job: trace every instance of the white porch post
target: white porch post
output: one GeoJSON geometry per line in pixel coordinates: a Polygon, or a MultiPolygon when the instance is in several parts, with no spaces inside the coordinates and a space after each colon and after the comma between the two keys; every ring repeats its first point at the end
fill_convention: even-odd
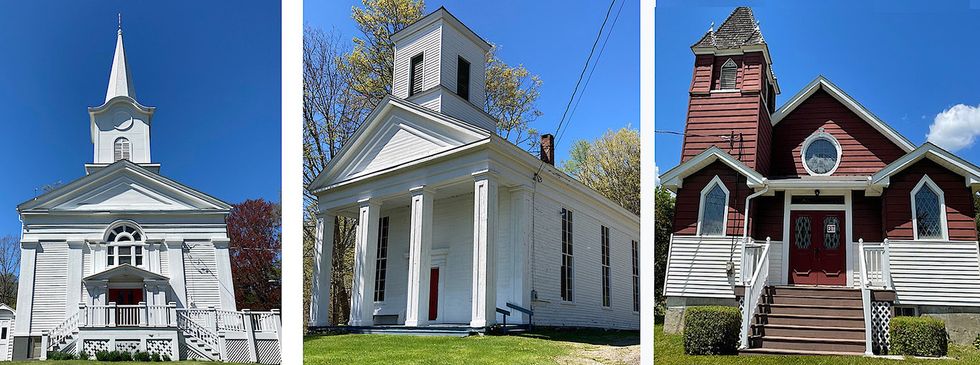
{"type": "Polygon", "coordinates": [[[354,279],[352,288],[350,326],[369,326],[373,325],[374,304],[373,299],[378,233],[378,220],[380,216],[380,203],[369,199],[360,200],[355,249],[354,268],[354,279]]]}
{"type": "Polygon", "coordinates": [[[165,243],[167,248],[170,285],[176,296],[175,300],[180,308],[184,308],[188,307],[187,296],[185,286],[185,277],[183,251],[183,239],[166,238],[165,243]]]}
{"type": "Polygon", "coordinates": [[[431,257],[433,210],[433,191],[423,186],[412,188],[410,242],[406,315],[405,326],[424,326],[428,325],[429,296],[431,257]]]}
{"type": "MultiPolygon", "coordinates": [[[[511,189],[511,200],[512,254],[512,291],[511,295],[513,303],[525,308],[530,308],[530,259],[529,250],[532,232],[530,226],[532,210],[531,188],[526,185],[520,185],[511,189]]],[[[512,311],[515,316],[515,322],[522,323],[528,318],[522,312],[512,311]]]]}
{"type": "Polygon", "coordinates": [[[26,240],[21,242],[21,250],[20,275],[18,285],[17,308],[17,315],[15,319],[14,331],[16,336],[29,336],[31,327],[31,314],[34,295],[34,284],[35,276],[34,272],[37,250],[41,246],[37,240],[30,241],[26,240]]]}
{"type": "Polygon", "coordinates": [[[315,241],[313,247],[314,253],[310,308],[310,326],[330,326],[329,310],[331,303],[332,260],[334,244],[335,215],[329,214],[321,214],[317,221],[315,241]]]}
{"type": "Polygon", "coordinates": [[[69,315],[77,310],[77,305],[81,300],[81,280],[83,276],[83,261],[82,257],[85,244],[84,240],[78,239],[71,239],[67,241],[68,247],[68,257],[69,255],[67,278],[67,296],[65,306],[65,314],[69,315]]]}
{"type": "Polygon", "coordinates": [[[474,224],[473,255],[473,266],[471,327],[486,327],[492,325],[495,321],[495,288],[496,290],[494,263],[496,259],[494,248],[494,240],[496,233],[497,199],[497,184],[495,174],[489,170],[473,174],[474,181],[474,211],[473,220],[474,224]]]}
{"type": "Polygon", "coordinates": [[[229,248],[230,244],[230,239],[225,237],[211,239],[215,252],[216,269],[220,283],[219,288],[221,310],[237,311],[237,305],[235,300],[234,285],[231,269],[229,248]]]}

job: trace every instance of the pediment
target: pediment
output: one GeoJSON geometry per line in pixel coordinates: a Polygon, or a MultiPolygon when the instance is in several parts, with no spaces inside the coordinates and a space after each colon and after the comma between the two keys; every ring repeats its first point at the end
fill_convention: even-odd
{"type": "Polygon", "coordinates": [[[312,189],[372,174],[396,169],[438,154],[445,153],[455,148],[488,138],[489,132],[450,117],[421,107],[406,101],[394,99],[389,97],[372,113],[352,139],[330,163],[311,185],[312,189]]]}
{"type": "Polygon", "coordinates": [[[92,174],[88,175],[22,204],[18,206],[18,211],[61,211],[65,212],[126,211],[195,211],[208,210],[225,211],[231,208],[228,204],[157,174],[123,159],[92,174]]]}

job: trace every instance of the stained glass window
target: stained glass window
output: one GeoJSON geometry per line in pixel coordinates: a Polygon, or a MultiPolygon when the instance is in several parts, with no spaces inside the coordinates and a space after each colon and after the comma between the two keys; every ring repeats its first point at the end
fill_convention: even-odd
{"type": "Polygon", "coordinates": [[[829,216],[824,219],[824,249],[837,249],[840,244],[840,229],[839,218],[835,216],[829,216]]]}
{"type": "Polygon", "coordinates": [[[796,248],[805,249],[810,247],[811,241],[811,222],[810,217],[804,216],[796,218],[794,231],[796,248]]]}
{"type": "Polygon", "coordinates": [[[933,189],[929,184],[923,184],[919,190],[914,195],[915,204],[916,226],[917,234],[919,239],[942,239],[943,235],[940,215],[941,213],[941,207],[939,195],[933,189]]]}
{"type": "Polygon", "coordinates": [[[817,138],[811,142],[805,147],[804,156],[804,162],[809,170],[816,174],[825,174],[830,172],[837,165],[838,155],[837,146],[827,138],[817,138]]]}
{"type": "Polygon", "coordinates": [[[724,219],[727,209],[727,194],[722,187],[720,183],[715,183],[713,187],[705,194],[701,219],[701,228],[700,233],[703,235],[725,235],[724,219]]]}

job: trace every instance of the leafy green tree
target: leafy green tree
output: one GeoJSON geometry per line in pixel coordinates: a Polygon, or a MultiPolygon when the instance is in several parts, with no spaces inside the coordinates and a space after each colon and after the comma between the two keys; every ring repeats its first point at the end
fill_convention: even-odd
{"type": "Polygon", "coordinates": [[[669,250],[670,238],[673,231],[673,221],[675,210],[676,199],[673,193],[662,186],[657,186],[655,196],[655,281],[655,302],[657,314],[663,314],[665,303],[663,292],[669,250]]]}
{"type": "Polygon", "coordinates": [[[538,132],[529,125],[543,114],[536,106],[535,102],[540,95],[539,89],[542,83],[538,75],[533,75],[521,64],[515,67],[509,66],[496,56],[498,47],[494,46],[486,56],[486,93],[485,110],[492,116],[497,119],[497,134],[519,146],[526,146],[529,150],[538,144],[538,132]]]}
{"type": "Polygon", "coordinates": [[[570,159],[562,162],[562,169],[578,180],[637,215],[640,213],[639,195],[640,191],[640,143],[638,131],[629,127],[625,127],[617,131],[607,131],[604,135],[592,142],[581,140],[574,143],[570,153],[570,159]]]}
{"type": "Polygon", "coordinates": [[[412,0],[362,0],[363,8],[352,7],[352,16],[363,36],[353,38],[354,47],[347,57],[353,80],[351,87],[370,100],[372,107],[391,92],[394,56],[394,43],[391,36],[420,19],[424,14],[424,2],[412,0]]]}

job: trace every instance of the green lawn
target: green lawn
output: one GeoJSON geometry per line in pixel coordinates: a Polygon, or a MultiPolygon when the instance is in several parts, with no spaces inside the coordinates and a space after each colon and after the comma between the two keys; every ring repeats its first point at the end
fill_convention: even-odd
{"type": "MultiPolygon", "coordinates": [[[[304,362],[308,364],[526,364],[554,364],[560,360],[578,357],[582,352],[608,345],[618,346],[638,344],[637,332],[610,332],[590,331],[543,331],[517,336],[473,336],[461,338],[394,335],[342,335],[310,336],[304,339],[304,362]]],[[[618,362],[612,361],[605,363],[614,364],[618,362]]]]}
{"type": "Polygon", "coordinates": [[[899,360],[853,356],[692,356],[684,354],[682,335],[669,335],[664,333],[662,324],[659,320],[655,328],[654,354],[657,365],[691,365],[702,364],[743,365],[796,364],[800,365],[883,364],[903,365],[910,364],[928,364],[935,365],[958,364],[980,364],[980,352],[968,346],[950,346],[949,359],[913,359],[899,360]]]}

